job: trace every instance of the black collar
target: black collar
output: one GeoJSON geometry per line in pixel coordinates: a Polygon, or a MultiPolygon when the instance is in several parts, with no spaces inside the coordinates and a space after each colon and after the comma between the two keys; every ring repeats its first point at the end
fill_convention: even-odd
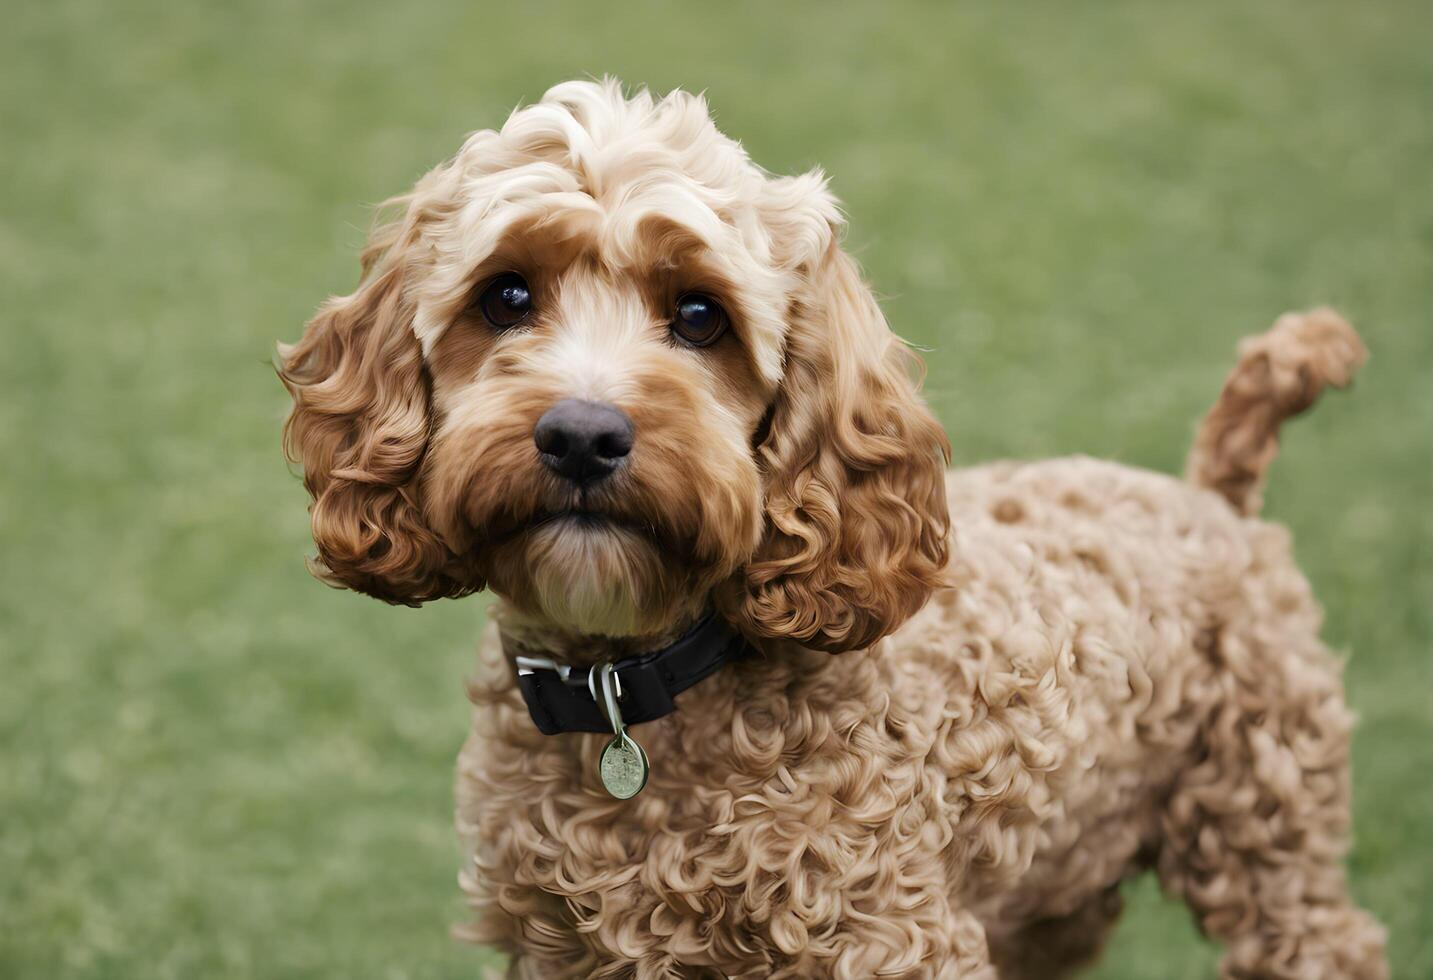
{"type": "MultiPolygon", "coordinates": [[[[751,654],[752,648],[719,616],[711,612],[688,632],[668,646],[646,654],[617,661],[612,667],[621,688],[620,711],[623,722],[629,725],[655,720],[675,711],[674,698],[730,662],[751,654]]],[[[533,721],[544,734],[571,732],[613,732],[613,728],[592,697],[591,668],[563,665],[546,658],[515,657],[519,685],[533,721]]]]}

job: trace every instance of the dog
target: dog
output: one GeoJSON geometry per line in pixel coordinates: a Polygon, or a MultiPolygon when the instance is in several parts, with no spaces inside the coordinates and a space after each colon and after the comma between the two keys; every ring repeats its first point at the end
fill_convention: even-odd
{"type": "Polygon", "coordinates": [[[562,83],[420,179],[370,236],[357,291],[324,304],[296,345],[280,345],[278,371],[293,400],[284,440],[310,495],[316,573],[330,583],[405,605],[490,590],[497,596],[470,693],[473,729],[458,761],[457,827],[470,855],[459,878],[474,914],[460,935],[510,954],[510,977],[1059,978],[1091,962],[1120,910],[1120,883],[1149,868],[1222,947],[1224,978],[1386,978],[1383,929],[1349,898],[1341,862],[1350,835],[1349,715],[1337,660],[1319,640],[1321,613],[1281,527],[1257,518],[1281,423],[1349,379],[1366,354],[1357,334],[1332,310],[1287,315],[1242,345],[1234,371],[1197,435],[1184,479],[1081,457],[948,471],[948,440],[918,394],[916,359],[892,332],[841,240],[844,220],[821,172],[773,177],[716,128],[701,96],[624,91],[614,80],[562,83]]]}

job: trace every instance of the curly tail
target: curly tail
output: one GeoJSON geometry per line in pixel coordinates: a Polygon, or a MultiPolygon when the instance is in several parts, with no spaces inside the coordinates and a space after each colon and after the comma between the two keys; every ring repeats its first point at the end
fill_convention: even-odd
{"type": "Polygon", "coordinates": [[[1266,469],[1277,453],[1279,428],[1284,421],[1309,409],[1326,386],[1345,387],[1368,354],[1358,334],[1338,313],[1326,307],[1307,312],[1283,314],[1269,331],[1243,339],[1238,346],[1238,360],[1215,404],[1201,424],[1187,462],[1186,476],[1191,482],[1220,492],[1238,512],[1252,516],[1260,511],[1266,469]]]}

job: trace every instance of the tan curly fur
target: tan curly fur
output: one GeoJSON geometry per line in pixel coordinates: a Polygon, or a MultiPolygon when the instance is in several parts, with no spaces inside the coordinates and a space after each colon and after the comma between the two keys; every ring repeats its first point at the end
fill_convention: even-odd
{"type": "Polygon", "coordinates": [[[284,445],[305,470],[321,576],[390,601],[413,603],[490,588],[499,596],[470,689],[474,726],[457,769],[458,827],[469,853],[460,877],[474,914],[462,935],[508,952],[511,977],[1053,978],[1092,961],[1119,909],[1119,883],[1150,868],[1224,949],[1225,978],[1386,978],[1382,929],[1349,901],[1341,861],[1349,833],[1349,718],[1336,661],[1319,640],[1320,614],[1282,528],[1254,518],[1281,421],[1308,407],[1325,385],[1345,385],[1365,352],[1353,331],[1330,310],[1290,315],[1241,347],[1239,362],[1195,441],[1187,481],[1083,457],[946,471],[946,439],[917,395],[911,362],[839,242],[841,218],[820,174],[773,178],[714,128],[702,99],[678,92],[659,100],[606,82],[565,84],[468,142],[396,203],[399,217],[375,231],[357,293],[330,301],[279,362],[294,403],[284,445]],[[511,657],[521,651],[587,664],[660,647],[713,605],[761,650],[680,695],[676,713],[633,729],[652,759],[650,784],[629,802],[609,798],[596,778],[602,736],[539,734],[517,694],[511,657]],[[572,397],[606,401],[629,415],[637,435],[625,466],[597,485],[577,490],[545,469],[532,442],[535,422],[555,401],[572,397]],[[731,315],[728,334],[702,350],[673,341],[674,299],[695,288],[717,298],[731,315]],[[472,303],[486,282],[511,271],[530,283],[534,311],[519,329],[494,330],[472,303]]]}
{"type": "Polygon", "coordinates": [[[1246,338],[1239,346],[1239,362],[1199,431],[1189,457],[1186,474],[1192,482],[1218,490],[1241,514],[1257,514],[1261,508],[1263,476],[1278,449],[1278,432],[1283,421],[1310,408],[1326,386],[1345,387],[1368,355],[1360,338],[1336,312],[1323,307],[1304,314],[1284,314],[1266,334],[1246,338]]]}

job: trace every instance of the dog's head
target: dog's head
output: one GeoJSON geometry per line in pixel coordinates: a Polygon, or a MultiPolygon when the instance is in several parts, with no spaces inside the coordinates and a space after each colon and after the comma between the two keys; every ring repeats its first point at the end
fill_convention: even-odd
{"type": "Polygon", "coordinates": [[[892,630],[926,600],[946,559],[945,437],[915,392],[910,354],[890,331],[854,263],[838,246],[841,217],[821,175],[769,177],[714,126],[702,99],[679,91],[657,101],[644,91],[629,98],[610,82],[561,84],[496,131],[481,131],[395,203],[402,213],[373,233],[356,293],[327,302],[296,345],[281,347],[279,372],[293,398],[285,449],[303,467],[322,576],[391,602],[414,603],[491,587],[519,609],[571,630],[617,636],[660,632],[714,600],[742,631],[834,651],[865,647],[892,630]]]}

